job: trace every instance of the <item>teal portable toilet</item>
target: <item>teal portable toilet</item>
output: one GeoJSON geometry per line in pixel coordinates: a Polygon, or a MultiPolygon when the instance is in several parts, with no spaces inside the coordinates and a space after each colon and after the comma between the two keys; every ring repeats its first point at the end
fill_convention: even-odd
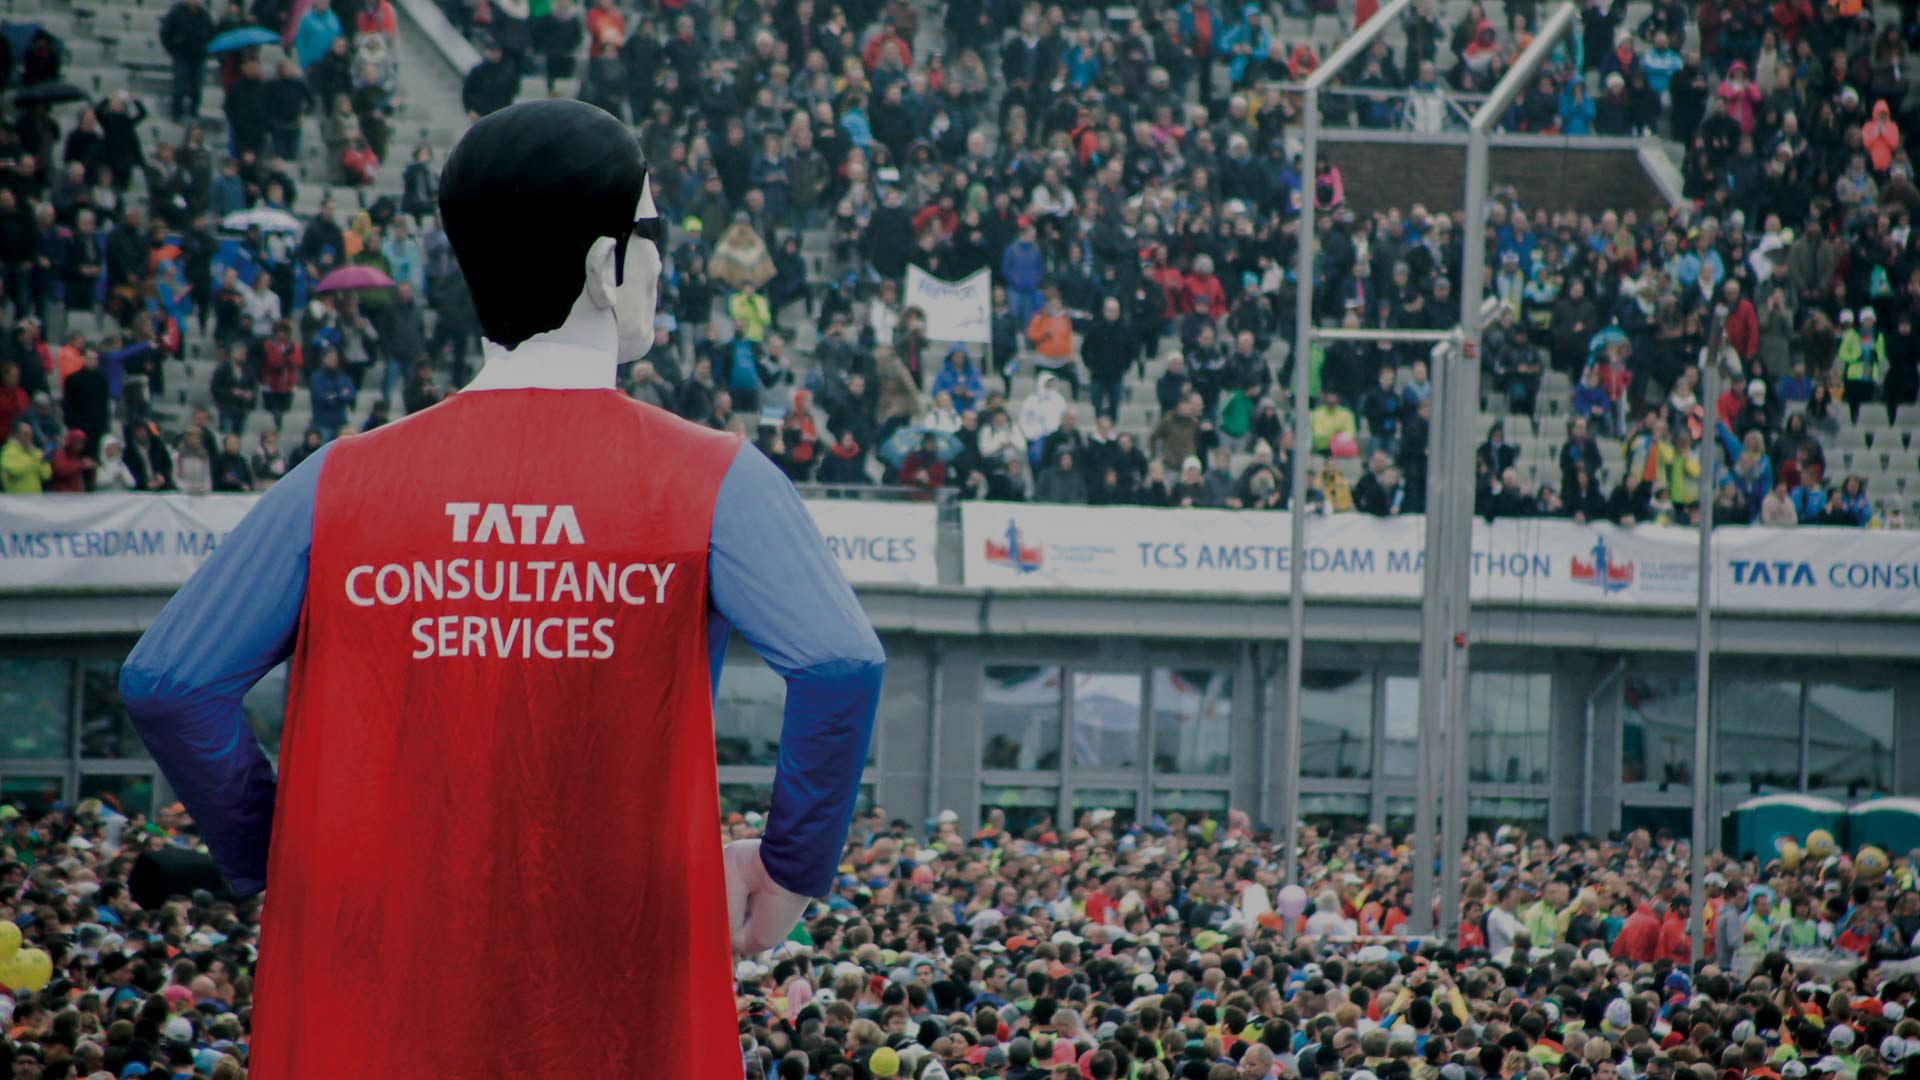
{"type": "Polygon", "coordinates": [[[1733,823],[1732,836],[1735,856],[1742,857],[1757,855],[1764,860],[1776,854],[1776,841],[1787,836],[1803,845],[1808,834],[1817,829],[1826,829],[1844,849],[1848,812],[1844,804],[1822,797],[1797,794],[1775,794],[1748,799],[1732,811],[1733,823]]]}
{"type": "Polygon", "coordinates": [[[1855,851],[1869,843],[1879,847],[1891,857],[1902,857],[1920,846],[1920,798],[1881,798],[1856,805],[1849,813],[1847,850],[1855,851]]]}

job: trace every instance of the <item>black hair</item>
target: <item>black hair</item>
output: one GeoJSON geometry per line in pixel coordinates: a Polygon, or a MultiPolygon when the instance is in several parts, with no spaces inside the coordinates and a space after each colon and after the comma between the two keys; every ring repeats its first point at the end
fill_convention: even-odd
{"type": "Polygon", "coordinates": [[[577,100],[554,99],[523,102],[486,116],[468,129],[447,159],[441,175],[439,203],[443,225],[470,290],[485,337],[509,349],[564,322],[585,282],[584,259],[593,242],[604,236],[617,240],[615,268],[622,268],[634,214],[646,179],[646,160],[631,130],[605,111],[577,100]]]}

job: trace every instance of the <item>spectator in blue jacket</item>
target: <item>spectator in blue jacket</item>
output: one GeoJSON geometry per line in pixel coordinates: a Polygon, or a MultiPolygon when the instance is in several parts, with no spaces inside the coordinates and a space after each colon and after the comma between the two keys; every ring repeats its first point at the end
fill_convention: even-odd
{"type": "Polygon", "coordinates": [[[1002,276],[1015,320],[1022,326],[1043,304],[1039,288],[1045,271],[1045,262],[1037,243],[1037,232],[1030,218],[1022,216],[1018,219],[1019,237],[1008,246],[1002,258],[1002,276]]]}
{"type": "Polygon", "coordinates": [[[949,352],[931,387],[931,395],[936,396],[944,391],[949,395],[956,410],[962,413],[973,410],[984,393],[983,383],[966,349],[956,345],[949,352]]]}
{"type": "Polygon", "coordinates": [[[331,442],[346,425],[357,394],[357,389],[349,376],[341,369],[339,352],[329,348],[323,355],[321,368],[313,373],[310,380],[310,388],[313,427],[319,431],[323,442],[331,442]]]}
{"type": "Polygon", "coordinates": [[[1829,496],[1825,513],[1825,522],[1833,524],[1860,527],[1865,527],[1871,519],[1873,512],[1871,502],[1865,493],[1865,482],[1859,475],[1848,475],[1840,488],[1829,496]]]}
{"type": "Polygon", "coordinates": [[[1584,81],[1573,79],[1562,93],[1560,107],[1561,129],[1563,135],[1592,135],[1596,105],[1587,97],[1584,81]]]}
{"type": "Polygon", "coordinates": [[[298,26],[294,45],[302,70],[310,70],[330,49],[335,39],[340,38],[343,32],[339,18],[331,9],[331,0],[314,0],[313,8],[303,17],[298,26]]]}
{"type": "Polygon", "coordinates": [[[1793,490],[1791,497],[1800,525],[1816,524],[1827,508],[1828,496],[1822,482],[1821,470],[1811,467],[1802,469],[1800,486],[1793,490]]]}

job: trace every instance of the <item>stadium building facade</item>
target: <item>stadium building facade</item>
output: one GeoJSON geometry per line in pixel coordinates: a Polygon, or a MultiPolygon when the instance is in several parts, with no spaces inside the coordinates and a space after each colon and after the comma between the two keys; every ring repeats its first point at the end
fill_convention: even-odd
{"type": "MultiPolygon", "coordinates": [[[[1031,507],[1015,528],[1005,509],[948,510],[833,501],[812,504],[885,642],[891,662],[862,798],[910,819],[951,808],[971,822],[999,807],[1014,825],[1100,806],[1123,817],[1243,808],[1258,821],[1275,821],[1297,770],[1304,818],[1409,826],[1416,787],[1418,598],[1382,585],[1375,599],[1309,597],[1299,762],[1284,760],[1286,614],[1284,597],[1141,587],[1131,578],[1108,589],[1075,588],[1071,571],[1093,558],[1031,507]],[[1027,587],[996,586],[987,571],[1005,571],[1027,587]]],[[[1645,825],[1687,832],[1692,777],[1694,613],[1686,607],[1562,603],[1550,581],[1475,602],[1470,696],[1469,803],[1473,825],[1511,821],[1554,834],[1645,825]]],[[[1920,624],[1896,597],[1886,610],[1730,610],[1715,619],[1713,819],[1754,794],[1806,791],[1850,802],[1920,789],[1920,624]]],[[[145,808],[171,798],[117,701],[117,668],[170,589],[73,581],[8,586],[0,574],[0,798],[31,803],[105,795],[145,808]]],[[[716,702],[721,791],[729,809],[764,809],[776,758],[784,684],[742,641],[734,643],[716,702]]],[[[1603,599],[1633,577],[1622,554],[1556,560],[1547,542],[1502,554],[1497,535],[1481,572],[1569,576],[1603,599]]],[[[1363,537],[1339,545],[1315,532],[1316,575],[1358,572],[1361,592],[1401,557],[1363,537]]],[[[246,715],[270,752],[277,752],[287,696],[284,666],[246,697],[246,715]]],[[[1138,547],[1141,563],[1173,565],[1180,541],[1122,536],[1144,512],[1114,514],[1110,550],[1138,547]]],[[[1734,554],[1726,580],[1752,585],[1761,559],[1734,554]]],[[[1238,515],[1198,523],[1202,533],[1239,521],[1284,522],[1283,515],[1238,515]]],[[[1285,560],[1242,553],[1254,574],[1285,560]]],[[[1640,556],[1637,588],[1659,567],[1640,556]]]]}

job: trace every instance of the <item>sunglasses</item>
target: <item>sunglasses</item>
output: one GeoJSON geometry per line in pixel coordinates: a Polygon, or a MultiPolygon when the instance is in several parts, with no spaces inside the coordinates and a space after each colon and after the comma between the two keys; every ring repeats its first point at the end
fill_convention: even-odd
{"type": "Polygon", "coordinates": [[[632,222],[632,235],[651,242],[663,252],[668,230],[667,220],[657,215],[638,219],[632,222]]]}

